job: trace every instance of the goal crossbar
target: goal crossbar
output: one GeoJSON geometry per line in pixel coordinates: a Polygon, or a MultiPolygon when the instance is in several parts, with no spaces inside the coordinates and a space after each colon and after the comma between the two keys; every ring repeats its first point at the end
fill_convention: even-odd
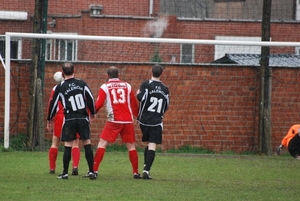
{"type": "Polygon", "coordinates": [[[24,33],[10,32],[6,32],[5,36],[14,37],[30,38],[51,39],[66,39],[89,40],[109,41],[128,42],[138,42],[161,43],[165,43],[188,44],[198,44],[221,45],[231,45],[254,46],[291,46],[298,47],[300,46],[300,42],[288,42],[258,41],[243,41],[221,40],[211,40],[191,39],[187,39],[165,38],[157,38],[135,37],[129,37],[109,36],[105,36],[83,35],[77,35],[55,34],[44,34],[24,33]]]}

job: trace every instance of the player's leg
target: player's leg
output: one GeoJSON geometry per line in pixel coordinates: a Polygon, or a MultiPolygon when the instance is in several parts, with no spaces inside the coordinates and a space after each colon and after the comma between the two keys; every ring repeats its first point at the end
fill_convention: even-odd
{"type": "Polygon", "coordinates": [[[149,142],[148,145],[148,150],[146,156],[146,161],[145,165],[144,170],[149,171],[150,171],[151,168],[154,160],[155,159],[156,143],[149,142]]]}
{"type": "Polygon", "coordinates": [[[48,152],[49,166],[49,172],[50,174],[54,174],[55,172],[56,167],[56,163],[58,152],[58,147],[60,142],[59,138],[53,135],[52,142],[52,144],[48,152]]]}
{"type": "Polygon", "coordinates": [[[126,146],[128,151],[128,155],[132,168],[133,179],[140,179],[141,177],[138,170],[138,154],[136,148],[135,142],[135,138],[134,125],[132,124],[123,124],[123,128],[120,131],[120,133],[122,140],[123,143],[126,143],[126,146]]]}
{"type": "MultiPolygon", "coordinates": [[[[143,179],[151,179],[149,171],[145,170],[145,168],[147,164],[148,149],[148,143],[144,150],[144,162],[143,175],[143,179]]],[[[150,143],[149,142],[149,127],[145,126],[141,124],[140,123],[140,127],[142,134],[142,142],[150,143]]]]}
{"type": "Polygon", "coordinates": [[[72,175],[78,175],[78,169],[80,158],[80,153],[79,142],[79,138],[80,136],[78,135],[76,140],[73,141],[72,150],[72,175]]]}
{"type": "Polygon", "coordinates": [[[144,150],[144,168],[146,164],[146,159],[148,151],[148,145],[147,145],[144,150]]]}
{"type": "Polygon", "coordinates": [[[105,139],[100,138],[97,148],[94,158],[94,166],[93,166],[95,173],[99,174],[98,173],[98,170],[101,163],[104,157],[107,145],[108,145],[108,141],[104,140],[105,139]]]}
{"type": "Polygon", "coordinates": [[[49,167],[50,171],[49,172],[50,174],[54,174],[55,173],[56,163],[60,141],[61,134],[62,130],[62,127],[64,119],[64,115],[62,114],[57,114],[53,120],[53,133],[52,144],[49,150],[49,157],[48,155],[49,161],[49,167]]]}
{"type": "Polygon", "coordinates": [[[63,170],[62,175],[61,173],[58,177],[58,179],[68,179],[68,176],[69,164],[71,160],[72,141],[65,141],[64,144],[63,162],[63,170]]]}
{"type": "Polygon", "coordinates": [[[118,124],[110,122],[106,122],[105,126],[104,126],[103,130],[99,136],[100,139],[98,144],[94,159],[94,171],[98,174],[99,167],[103,159],[105,154],[106,148],[109,142],[115,142],[116,139],[119,133],[121,128],[121,124],[118,124]]]}
{"type": "Polygon", "coordinates": [[[143,179],[151,179],[150,172],[150,170],[154,161],[155,157],[156,143],[149,142],[147,148],[148,146],[148,150],[145,150],[146,154],[145,155],[145,164],[143,170],[143,179]]]}
{"type": "Polygon", "coordinates": [[[83,120],[78,120],[78,134],[80,135],[80,139],[82,139],[83,144],[85,153],[85,157],[89,168],[88,177],[92,180],[96,179],[97,176],[94,173],[93,165],[94,163],[94,156],[91,144],[91,140],[90,125],[89,121],[85,120],[81,119],[83,120]]]}
{"type": "Polygon", "coordinates": [[[148,141],[148,150],[145,149],[144,158],[145,163],[143,171],[143,179],[151,179],[150,172],[150,170],[152,166],[155,159],[156,152],[156,148],[157,144],[161,144],[162,142],[162,125],[158,125],[160,126],[155,126],[151,127],[143,126],[142,131],[144,135],[142,140],[146,141],[147,139],[148,141]]]}
{"type": "Polygon", "coordinates": [[[85,153],[85,157],[88,165],[88,170],[89,168],[87,175],[84,176],[87,177],[91,179],[91,180],[96,179],[97,175],[95,173],[93,168],[94,162],[94,156],[92,148],[90,139],[86,139],[88,140],[82,140],[85,153]]]}
{"type": "Polygon", "coordinates": [[[68,174],[69,166],[71,159],[71,154],[73,142],[76,138],[76,124],[77,122],[73,120],[68,120],[70,121],[65,121],[63,127],[62,131],[61,140],[62,141],[64,142],[64,146],[63,163],[63,172],[58,177],[58,179],[68,179],[68,174]]]}
{"type": "Polygon", "coordinates": [[[135,179],[140,179],[141,177],[138,170],[138,155],[137,151],[135,147],[135,143],[126,143],[126,146],[128,150],[128,154],[130,162],[131,162],[133,177],[135,179]]]}

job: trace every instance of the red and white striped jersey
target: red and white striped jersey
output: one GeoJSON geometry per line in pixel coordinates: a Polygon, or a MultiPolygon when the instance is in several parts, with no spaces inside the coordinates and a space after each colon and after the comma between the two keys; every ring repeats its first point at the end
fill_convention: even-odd
{"type": "MultiPolygon", "coordinates": [[[[63,107],[61,102],[58,102],[58,105],[56,110],[56,114],[63,114],[64,112],[63,107]]],[[[54,93],[57,86],[58,85],[55,85],[52,90],[50,94],[48,105],[48,109],[49,111],[50,102],[53,98],[54,93]]]]}
{"type": "Polygon", "coordinates": [[[98,112],[105,103],[106,108],[108,121],[116,123],[132,123],[134,119],[133,120],[133,115],[136,117],[138,113],[138,106],[136,98],[131,86],[131,85],[126,82],[122,81],[118,78],[112,78],[102,85],[99,90],[98,95],[95,106],[96,106],[96,112],[98,112]]]}

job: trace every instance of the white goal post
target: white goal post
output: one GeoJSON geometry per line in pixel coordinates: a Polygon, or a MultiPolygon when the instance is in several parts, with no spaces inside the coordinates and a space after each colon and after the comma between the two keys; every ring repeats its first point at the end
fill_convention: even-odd
{"type": "Polygon", "coordinates": [[[5,32],[5,65],[3,62],[2,64],[5,70],[5,100],[4,123],[4,148],[9,148],[9,135],[10,113],[10,74],[11,68],[10,64],[11,60],[10,56],[11,48],[11,39],[16,37],[23,38],[53,39],[66,39],[83,40],[98,41],[121,42],[126,42],[157,43],[161,43],[184,44],[192,44],[199,45],[197,44],[208,45],[223,45],[246,46],[277,46],[277,47],[281,46],[300,47],[300,42],[282,42],[250,41],[214,40],[185,39],[165,38],[156,38],[134,37],[128,37],[106,36],[77,35],[55,34],[43,34],[25,33],[9,32],[5,32]]]}

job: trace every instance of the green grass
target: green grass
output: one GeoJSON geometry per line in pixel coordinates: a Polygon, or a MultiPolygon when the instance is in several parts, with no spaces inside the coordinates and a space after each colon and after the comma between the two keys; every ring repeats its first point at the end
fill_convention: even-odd
{"type": "MultiPolygon", "coordinates": [[[[234,200],[265,200],[276,201],[289,200],[294,201],[299,199],[300,173],[300,162],[287,155],[281,156],[232,155],[222,154],[189,154],[157,153],[151,172],[153,180],[136,180],[132,179],[130,163],[126,152],[107,152],[100,167],[98,180],[91,180],[80,177],[87,172],[87,165],[82,151],[79,169],[80,176],[69,176],[69,180],[56,180],[57,174],[52,175],[48,174],[48,161],[46,152],[20,152],[14,151],[0,152],[0,200],[7,201],[21,200],[28,201],[46,201],[61,200],[65,201],[84,200],[160,200],[184,201],[201,200],[207,201],[234,200]]],[[[57,173],[62,171],[62,152],[60,152],[57,164],[57,173]]],[[[143,163],[142,152],[139,152],[139,158],[140,170],[143,163]]]]}

